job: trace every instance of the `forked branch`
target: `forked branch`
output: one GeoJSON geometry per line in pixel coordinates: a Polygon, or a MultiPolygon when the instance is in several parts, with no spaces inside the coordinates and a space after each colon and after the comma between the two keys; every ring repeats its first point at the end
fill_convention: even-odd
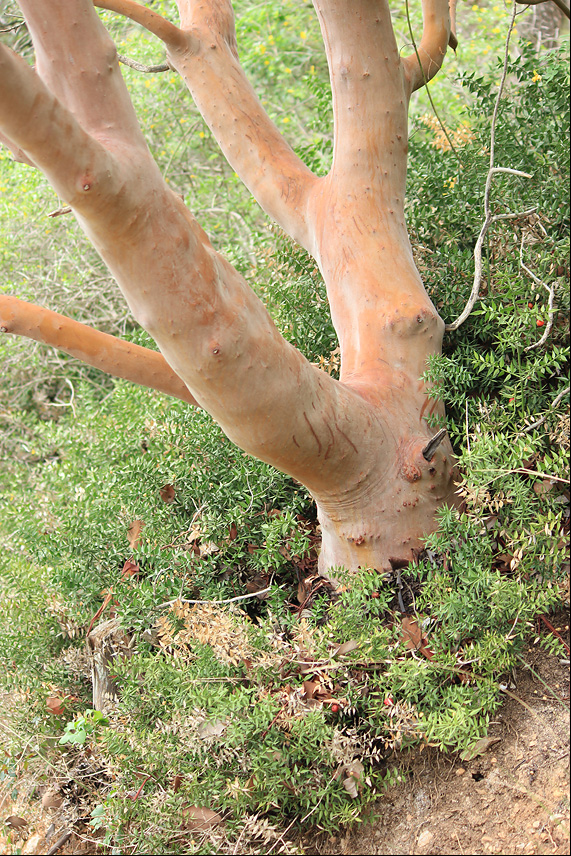
{"type": "Polygon", "coordinates": [[[177,0],[182,26],[177,27],[153,11],[132,0],[103,0],[95,5],[123,14],[146,28],[165,43],[169,63],[183,78],[197,106],[230,164],[262,207],[281,227],[304,247],[310,246],[304,214],[308,192],[317,179],[290,147],[264,109],[246,77],[237,55],[233,9],[229,0],[215,0],[202,4],[177,0]]]}

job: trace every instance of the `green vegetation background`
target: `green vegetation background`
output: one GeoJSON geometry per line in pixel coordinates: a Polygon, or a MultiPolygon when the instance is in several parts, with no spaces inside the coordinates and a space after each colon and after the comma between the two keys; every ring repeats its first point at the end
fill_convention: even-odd
{"type": "MultiPolygon", "coordinates": [[[[92,825],[115,852],[224,852],[238,841],[256,853],[271,852],[287,824],[314,824],[328,830],[357,820],[391,775],[393,752],[406,745],[428,743],[449,751],[468,751],[485,732],[537,617],[559,608],[566,598],[569,422],[566,397],[568,356],[569,156],[565,130],[569,125],[567,48],[538,51],[515,35],[498,122],[495,162],[533,175],[496,177],[491,195],[494,213],[514,214],[536,207],[536,214],[495,223],[485,245],[482,297],[467,323],[446,338],[444,352],[426,371],[446,403],[452,440],[460,459],[464,510],[442,512],[441,526],[420,562],[393,579],[365,571],[336,598],[323,588],[303,610],[298,587],[310,565],[315,516],[304,489],[273,469],[240,453],[205,414],[151,392],[109,379],[33,342],[0,339],[0,445],[0,667],[4,689],[25,691],[22,721],[30,764],[47,752],[57,768],[60,734],[78,755],[89,751],[106,778],[92,811],[92,825]],[[111,589],[113,609],[132,639],[132,657],[115,663],[121,701],[106,720],[91,715],[90,682],[80,658],[86,628],[111,589]],[[180,830],[184,806],[205,806],[225,819],[205,837],[180,830]],[[187,609],[172,604],[178,598],[217,602],[238,597],[268,586],[268,597],[187,609]],[[420,634],[419,650],[411,652],[403,626],[403,604],[420,634]],[[554,324],[546,343],[534,348],[549,320],[549,288],[554,290],[554,324]],[[63,698],[63,715],[45,707],[47,697],[63,698]],[[145,523],[138,540],[132,533],[134,520],[145,523]],[[135,801],[142,774],[152,777],[135,801]]],[[[474,246],[482,224],[490,131],[510,10],[483,1],[459,4],[459,49],[430,88],[455,149],[450,151],[424,93],[416,97],[411,114],[408,219],[417,261],[433,300],[448,323],[462,310],[472,287],[474,246]]],[[[157,163],[221,250],[264,298],[281,329],[310,359],[336,372],[336,343],[321,280],[312,261],[273,228],[221,155],[175,74],[145,75],[125,67],[125,77],[157,163]]],[[[47,217],[62,204],[37,172],[14,162],[4,148],[0,152],[0,288],[151,347],[150,338],[135,326],[104,267],[68,216],[47,217]]],[[[314,170],[326,172],[331,158],[331,116],[327,73],[317,22],[308,1],[271,2],[236,1],[239,55],[270,115],[314,170]]],[[[123,54],[148,64],[162,60],[161,47],[149,36],[111,13],[101,13],[123,54]]],[[[0,760],[1,777],[15,775],[21,746],[13,745],[0,760]]],[[[404,10],[394,15],[399,44],[410,42],[404,10]]],[[[154,6],[176,21],[170,1],[154,6]]],[[[559,640],[542,634],[540,643],[556,649],[559,640]]]]}

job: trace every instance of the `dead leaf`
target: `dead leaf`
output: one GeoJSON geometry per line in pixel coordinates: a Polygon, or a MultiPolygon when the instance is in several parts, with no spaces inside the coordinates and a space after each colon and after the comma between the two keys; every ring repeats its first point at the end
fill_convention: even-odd
{"type": "Polygon", "coordinates": [[[232,523],[230,527],[228,539],[232,541],[236,539],[238,532],[237,527],[235,523],[232,523]]]}
{"type": "Polygon", "coordinates": [[[63,802],[63,797],[57,792],[49,791],[42,796],[41,802],[43,809],[54,808],[60,808],[63,802]]]}
{"type": "Polygon", "coordinates": [[[222,816],[209,808],[196,806],[186,806],[182,808],[183,828],[192,830],[197,829],[208,829],[222,822],[222,816]]]}
{"type": "Polygon", "coordinates": [[[121,579],[126,579],[130,577],[137,576],[140,569],[138,565],[130,560],[126,560],[122,569],[121,574],[121,579]]]}
{"type": "Polygon", "coordinates": [[[318,693],[321,689],[321,685],[319,681],[310,681],[308,680],[303,683],[304,694],[306,699],[311,699],[315,698],[318,693]]]}
{"type": "Polygon", "coordinates": [[[476,757],[485,753],[490,746],[498,742],[502,739],[498,737],[482,737],[466,749],[459,757],[464,761],[469,761],[476,757]]]}
{"type": "Polygon", "coordinates": [[[359,648],[360,644],[357,640],[350,640],[344,643],[343,643],[336,648],[332,653],[332,657],[341,656],[359,648]]]}
{"type": "Polygon", "coordinates": [[[177,793],[181,786],[184,778],[181,774],[176,774],[173,779],[172,786],[174,792],[177,793]]]}
{"type": "Polygon", "coordinates": [[[552,491],[555,486],[555,481],[544,480],[543,481],[539,481],[534,484],[533,487],[534,492],[539,496],[544,495],[552,491]]]}
{"type": "Polygon", "coordinates": [[[267,574],[263,573],[259,573],[246,583],[246,589],[249,593],[258,595],[258,600],[265,600],[269,596],[268,587],[269,578],[267,574]],[[258,594],[260,591],[263,594],[258,594]]]}
{"type": "Polygon", "coordinates": [[[175,496],[175,490],[173,484],[166,484],[161,488],[159,490],[159,494],[161,498],[165,503],[169,504],[174,502],[175,496]]]}
{"type": "Polygon", "coordinates": [[[356,778],[349,776],[343,779],[343,786],[350,796],[354,799],[358,797],[358,792],[356,778]]]}
{"type": "Polygon", "coordinates": [[[418,624],[417,620],[413,617],[404,615],[401,622],[402,630],[401,638],[405,643],[407,650],[416,650],[422,645],[423,639],[422,631],[418,624]]]}
{"type": "Polygon", "coordinates": [[[17,816],[13,815],[6,818],[5,823],[12,829],[22,829],[29,824],[24,818],[17,816]]]}
{"type": "Polygon", "coordinates": [[[135,519],[130,525],[128,529],[128,540],[130,547],[134,550],[140,547],[142,540],[141,533],[145,523],[139,519],[135,519]]]}
{"type": "Polygon", "coordinates": [[[220,551],[219,546],[213,542],[209,541],[209,542],[200,543],[199,552],[200,557],[204,557],[212,555],[220,551]]]}
{"type": "Polygon", "coordinates": [[[64,706],[65,698],[57,696],[51,696],[46,699],[46,706],[49,712],[54,715],[58,716],[64,713],[64,706]]]}
{"type": "Polygon", "coordinates": [[[217,720],[213,722],[205,721],[198,728],[198,736],[203,739],[220,736],[226,728],[228,723],[226,720],[217,720]]]}
{"type": "Polygon", "coordinates": [[[297,597],[298,603],[303,604],[311,592],[311,587],[307,585],[305,580],[300,580],[298,584],[297,597]]]}
{"type": "Polygon", "coordinates": [[[350,764],[345,766],[345,771],[347,775],[352,777],[360,781],[362,775],[364,771],[364,765],[360,761],[355,759],[350,764]]]}

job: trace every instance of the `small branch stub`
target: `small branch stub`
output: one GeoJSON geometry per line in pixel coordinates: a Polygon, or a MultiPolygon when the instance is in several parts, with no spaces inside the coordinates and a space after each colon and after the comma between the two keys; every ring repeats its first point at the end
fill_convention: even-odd
{"type": "Polygon", "coordinates": [[[447,433],[447,428],[442,428],[434,435],[422,450],[422,455],[427,462],[431,461],[438,447],[444,439],[447,433]]]}

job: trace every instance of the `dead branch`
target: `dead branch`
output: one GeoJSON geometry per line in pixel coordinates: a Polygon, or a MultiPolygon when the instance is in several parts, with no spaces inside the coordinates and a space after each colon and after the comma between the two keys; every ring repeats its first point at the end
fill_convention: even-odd
{"type": "Polygon", "coordinates": [[[490,164],[485,186],[484,201],[484,221],[477,240],[474,252],[474,260],[475,266],[472,290],[465,308],[456,320],[446,325],[445,329],[450,332],[456,330],[467,320],[479,297],[482,273],[482,251],[484,240],[490,226],[498,219],[506,219],[506,215],[492,215],[490,204],[491,185],[494,175],[498,173],[507,173],[529,178],[529,174],[516,170],[494,166],[495,154],[495,133],[500,103],[507,75],[509,56],[509,46],[512,32],[515,24],[516,8],[514,4],[505,44],[504,60],[502,74],[495,103],[492,119],[490,137],[490,164]]]}
{"type": "Polygon", "coordinates": [[[539,340],[525,348],[524,350],[527,351],[537,348],[544,344],[550,334],[553,325],[555,312],[554,305],[554,295],[555,287],[553,283],[550,287],[532,272],[524,263],[523,258],[523,252],[525,240],[525,232],[522,233],[520,248],[520,266],[536,284],[543,286],[549,295],[548,304],[548,321],[543,334],[539,340]]]}
{"type": "Polygon", "coordinates": [[[551,404],[550,410],[537,420],[529,425],[520,432],[519,436],[532,431],[541,426],[546,420],[549,415],[558,405],[565,396],[569,394],[571,387],[568,386],[557,395],[551,404]]]}

